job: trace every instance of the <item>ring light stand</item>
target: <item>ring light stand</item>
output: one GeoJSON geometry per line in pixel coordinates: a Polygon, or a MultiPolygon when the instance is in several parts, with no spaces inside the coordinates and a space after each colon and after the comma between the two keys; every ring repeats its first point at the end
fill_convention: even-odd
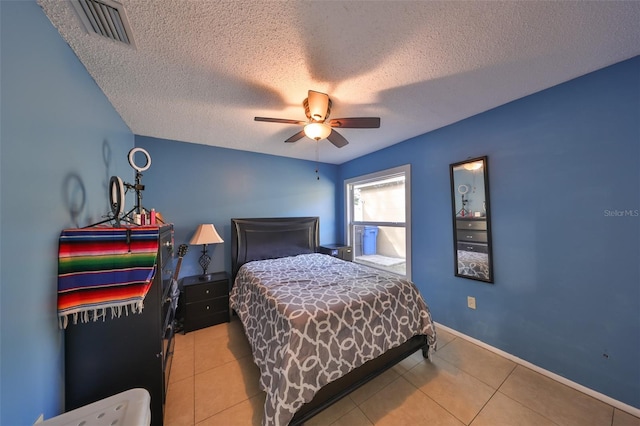
{"type": "Polygon", "coordinates": [[[148,152],[141,148],[135,148],[129,151],[128,158],[129,163],[136,171],[136,181],[135,185],[128,184],[127,187],[136,190],[136,204],[133,210],[136,210],[136,213],[141,214],[142,212],[142,197],[141,193],[145,188],[141,183],[142,172],[147,170],[151,164],[151,158],[148,152]],[[140,167],[135,164],[134,157],[137,152],[142,152],[145,156],[146,162],[144,166],[140,167]]]}
{"type": "Polygon", "coordinates": [[[113,216],[102,221],[86,227],[90,227],[114,220],[115,222],[115,227],[121,227],[121,221],[132,223],[136,223],[129,216],[135,211],[137,214],[141,214],[143,209],[141,192],[146,188],[141,184],[142,172],[148,170],[151,164],[151,158],[148,152],[141,148],[134,148],[129,151],[128,158],[129,163],[135,171],[136,169],[135,184],[124,183],[121,178],[117,176],[111,176],[109,186],[109,202],[113,216]],[[125,214],[123,214],[125,206],[125,188],[135,190],[136,194],[136,203],[134,207],[125,214]],[[142,166],[135,165],[134,156],[138,151],[145,155],[146,163],[142,166]]]}
{"type": "Polygon", "coordinates": [[[466,185],[462,184],[463,185],[459,185],[457,190],[461,195],[461,208],[456,214],[456,216],[464,217],[469,213],[470,213],[466,208],[467,202],[468,204],[468,199],[465,199],[465,195],[468,193],[469,189],[470,188],[466,185]]]}

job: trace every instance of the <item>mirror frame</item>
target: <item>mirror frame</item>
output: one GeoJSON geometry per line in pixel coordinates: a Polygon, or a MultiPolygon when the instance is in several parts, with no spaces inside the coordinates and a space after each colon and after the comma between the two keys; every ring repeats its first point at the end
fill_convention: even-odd
{"type": "MultiPolygon", "coordinates": [[[[494,283],[491,227],[488,167],[488,156],[482,156],[455,163],[450,165],[451,199],[453,230],[454,266],[455,276],[490,283],[494,283]],[[472,211],[466,209],[467,203],[478,206],[479,201],[474,201],[469,195],[465,200],[465,195],[472,190],[475,195],[479,189],[473,185],[469,188],[470,182],[455,182],[454,170],[472,163],[481,163],[482,174],[484,183],[484,199],[482,211],[472,211]],[[458,209],[456,203],[456,198],[462,200],[458,209]],[[457,250],[460,248],[469,248],[469,250],[457,250]],[[482,258],[486,251],[486,261],[482,258]],[[465,258],[459,260],[459,254],[465,258]],[[474,255],[464,256],[468,253],[474,255]],[[486,271],[483,265],[486,264],[486,271]]],[[[469,171],[473,173],[479,173],[480,168],[469,171]]]]}

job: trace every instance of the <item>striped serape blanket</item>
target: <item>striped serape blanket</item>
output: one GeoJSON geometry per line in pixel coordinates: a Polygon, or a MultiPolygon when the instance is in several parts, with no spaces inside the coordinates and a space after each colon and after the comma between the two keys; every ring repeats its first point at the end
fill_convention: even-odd
{"type": "Polygon", "coordinates": [[[122,228],[100,227],[62,230],[59,243],[58,282],[58,314],[60,328],[66,328],[70,318],[75,323],[106,318],[107,310],[111,309],[111,318],[118,317],[124,312],[140,313],[143,308],[143,301],[152,283],[156,268],[159,230],[158,226],[144,226],[140,227],[122,228]]]}

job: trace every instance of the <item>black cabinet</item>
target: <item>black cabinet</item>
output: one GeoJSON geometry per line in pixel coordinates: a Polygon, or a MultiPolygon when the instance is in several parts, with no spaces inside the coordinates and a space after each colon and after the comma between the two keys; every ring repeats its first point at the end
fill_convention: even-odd
{"type": "Polygon", "coordinates": [[[160,227],[158,256],[155,275],[151,286],[144,300],[144,310],[140,313],[129,313],[113,320],[108,312],[105,321],[100,320],[86,323],[69,324],[65,331],[65,410],[69,411],[133,388],[145,388],[151,395],[151,424],[163,425],[163,411],[174,346],[174,317],[178,292],[172,279],[173,229],[171,225],[160,227]]]}
{"type": "Polygon", "coordinates": [[[483,253],[488,253],[488,243],[487,223],[485,218],[456,218],[456,227],[457,249],[465,251],[483,253]]]}
{"type": "Polygon", "coordinates": [[[180,304],[180,311],[183,316],[183,325],[185,333],[191,331],[221,323],[230,321],[229,298],[229,275],[225,272],[219,272],[201,276],[197,276],[185,277],[181,282],[182,292],[180,304]]]}
{"type": "Polygon", "coordinates": [[[321,253],[330,255],[344,260],[351,261],[353,258],[352,253],[352,249],[350,246],[346,246],[341,244],[329,244],[325,245],[318,246],[318,252],[321,253]]]}

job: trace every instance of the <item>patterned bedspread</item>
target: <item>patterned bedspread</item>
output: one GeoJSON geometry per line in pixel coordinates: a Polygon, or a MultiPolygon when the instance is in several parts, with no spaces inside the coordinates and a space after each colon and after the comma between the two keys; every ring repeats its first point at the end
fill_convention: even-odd
{"type": "Polygon", "coordinates": [[[395,275],[321,254],[307,254],[284,258],[249,262],[240,268],[231,295],[231,306],[239,315],[252,348],[254,360],[261,372],[260,386],[267,393],[263,421],[263,425],[287,425],[302,404],[310,401],[320,388],[390,349],[400,345],[415,335],[426,335],[431,350],[435,350],[436,333],[429,310],[414,284],[395,275]]]}
{"type": "Polygon", "coordinates": [[[489,269],[488,254],[461,250],[457,250],[458,262],[458,273],[467,276],[475,277],[486,280],[489,279],[489,269]]]}

